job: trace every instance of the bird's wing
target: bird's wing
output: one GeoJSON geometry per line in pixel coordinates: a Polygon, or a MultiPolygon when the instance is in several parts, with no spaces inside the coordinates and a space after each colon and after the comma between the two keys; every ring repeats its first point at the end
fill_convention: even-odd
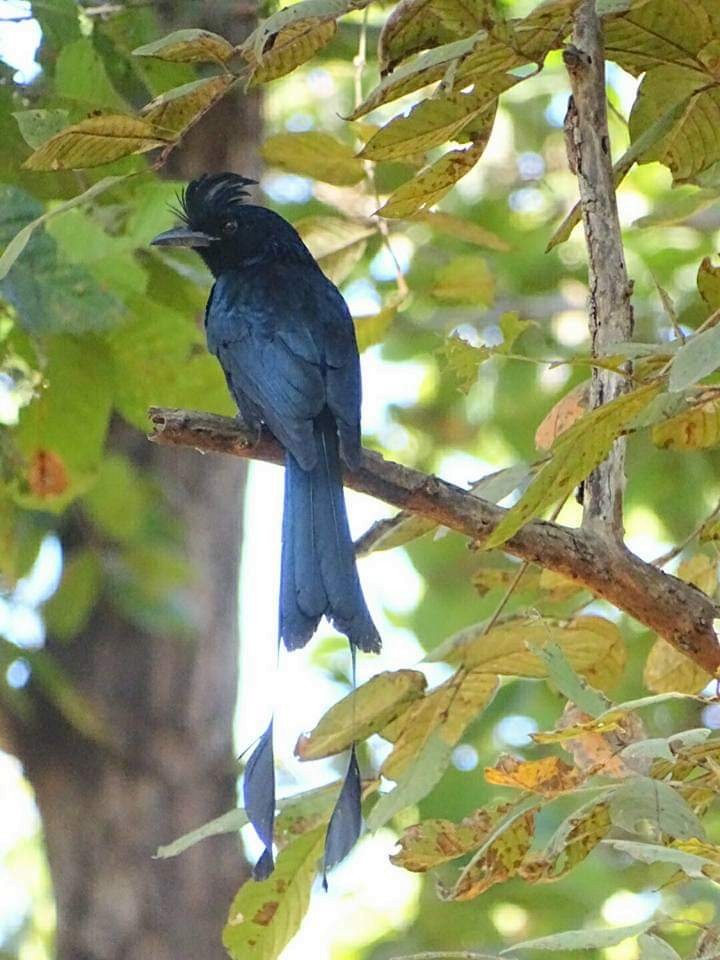
{"type": "Polygon", "coordinates": [[[258,408],[266,425],[306,470],[313,466],[317,455],[313,432],[313,420],[327,404],[335,415],[347,460],[354,460],[355,446],[359,453],[359,366],[352,322],[342,296],[318,270],[305,264],[274,264],[245,271],[232,271],[217,278],[207,309],[206,320],[209,350],[217,355],[238,402],[245,398],[258,408]]]}

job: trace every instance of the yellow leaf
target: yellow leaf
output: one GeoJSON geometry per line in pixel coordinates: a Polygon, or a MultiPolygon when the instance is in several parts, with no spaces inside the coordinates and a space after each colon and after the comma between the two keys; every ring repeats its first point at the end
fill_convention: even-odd
{"type": "Polygon", "coordinates": [[[522,863],[519,872],[524,880],[531,883],[554,881],[567,873],[585,858],[610,831],[611,825],[609,810],[609,802],[593,800],[570,816],[559,828],[553,836],[545,850],[540,855],[528,855],[522,863]]]}
{"type": "Polygon", "coordinates": [[[718,559],[702,553],[697,553],[680,563],[677,572],[677,576],[684,581],[694,585],[707,594],[711,596],[715,593],[717,587],[718,573],[718,559]]]}
{"type": "Polygon", "coordinates": [[[656,446],[666,449],[705,449],[716,446],[720,441],[720,397],[715,396],[689,407],[674,417],[657,424],[652,429],[652,439],[656,446]]]}
{"type": "Polygon", "coordinates": [[[615,683],[617,678],[617,662],[624,659],[624,643],[616,625],[602,618],[594,616],[581,616],[567,623],[547,618],[513,618],[495,625],[489,632],[485,633],[483,624],[475,625],[455,634],[436,648],[425,658],[429,661],[443,661],[454,664],[459,663],[471,670],[489,674],[538,678],[547,676],[547,667],[531,648],[541,648],[550,643],[557,643],[573,668],[600,689],[605,689],[615,683]]]}
{"type": "Polygon", "coordinates": [[[365,175],[363,164],[354,154],[353,149],[330,135],[319,131],[277,134],[266,139],[261,147],[261,153],[266,162],[290,172],[313,178],[340,186],[351,186],[361,181],[365,175]]]}
{"type": "Polygon", "coordinates": [[[361,258],[365,250],[367,239],[374,234],[375,229],[369,222],[348,220],[327,216],[313,216],[300,219],[294,225],[323,271],[334,283],[339,284],[343,282],[361,258]]]}
{"type": "Polygon", "coordinates": [[[129,155],[144,152],[165,145],[173,139],[145,120],[119,115],[104,115],[89,118],[68,127],[41,145],[23,164],[24,169],[37,170],[81,169],[108,163],[129,155]]]}
{"type": "MultiPolygon", "coordinates": [[[[443,24],[436,4],[431,0],[402,0],[394,8],[386,20],[381,30],[378,45],[378,64],[381,76],[389,74],[400,61],[417,52],[437,46],[442,43],[455,39],[456,33],[443,24]]],[[[476,24],[468,33],[472,33],[480,24],[476,24]]]]}
{"type": "MultiPolygon", "coordinates": [[[[475,672],[460,671],[412,705],[402,716],[390,734],[394,740],[394,748],[382,765],[381,772],[387,778],[397,781],[433,734],[447,745],[452,746],[458,743],[468,726],[482,711],[492,698],[497,687],[497,677],[475,672]]],[[[382,735],[387,736],[384,729],[382,735]]]]}
{"type": "Polygon", "coordinates": [[[552,448],[552,458],[543,467],[515,506],[508,511],[483,545],[486,550],[497,547],[509,539],[525,524],[552,504],[562,500],[607,456],[615,440],[624,434],[631,432],[633,420],[660,390],[660,383],[652,383],[641,387],[602,406],[585,415],[556,439],[552,448]]]}
{"type": "Polygon", "coordinates": [[[489,809],[478,809],[458,823],[442,819],[428,819],[407,828],[397,841],[400,850],[389,857],[392,863],[413,872],[423,872],[463,855],[480,846],[499,822],[512,808],[512,804],[502,804],[489,809]]]}
{"type": "MultiPolygon", "coordinates": [[[[459,256],[438,271],[432,292],[438,299],[490,306],[494,300],[495,290],[495,282],[494,277],[485,260],[476,255],[459,256]]],[[[461,342],[465,342],[456,337],[461,342]]]]}
{"type": "Polygon", "coordinates": [[[378,211],[383,217],[391,219],[409,217],[434,205],[461,179],[472,169],[481,156],[488,139],[476,140],[466,148],[451,150],[438,160],[424,168],[409,181],[397,188],[378,211]]]}
{"type": "Polygon", "coordinates": [[[516,818],[489,843],[484,845],[461,872],[457,881],[451,889],[441,889],[440,894],[443,900],[463,901],[476,897],[497,883],[505,881],[517,873],[532,843],[535,821],[535,810],[528,810],[516,818]]]}
{"type": "Polygon", "coordinates": [[[133,55],[149,57],[174,62],[226,62],[235,52],[235,47],[223,37],[209,31],[200,29],[185,29],[176,31],[156,41],[139,47],[132,51],[133,55]]]}
{"type": "Polygon", "coordinates": [[[409,702],[421,697],[426,685],[425,676],[419,671],[406,669],[379,673],[328,710],[311,732],[300,737],[295,748],[296,755],[303,760],[311,760],[333,755],[346,749],[355,740],[361,740],[382,728],[403,712],[409,702]]]}
{"type": "Polygon", "coordinates": [[[249,57],[255,65],[250,81],[252,85],[268,82],[288,74],[299,65],[308,61],[318,51],[327,45],[337,32],[337,24],[335,20],[323,20],[319,18],[311,18],[289,25],[271,37],[259,60],[249,57]]]}
{"type": "Polygon", "coordinates": [[[456,239],[501,252],[509,252],[510,246],[501,238],[481,225],[470,220],[455,216],[444,211],[431,211],[427,210],[414,216],[413,220],[426,223],[432,230],[445,234],[456,239]]]}
{"type": "Polygon", "coordinates": [[[583,782],[584,776],[575,768],[556,756],[545,757],[539,760],[525,761],[507,755],[500,758],[494,768],[485,768],[484,774],[487,783],[537,793],[550,798],[573,790],[583,782]]]}
{"type": "Polygon", "coordinates": [[[166,92],[145,105],[141,111],[145,120],[159,128],[176,132],[183,130],[190,122],[206,111],[225,94],[235,80],[231,74],[222,74],[192,82],[166,92]]]}
{"type": "Polygon", "coordinates": [[[373,160],[395,160],[412,156],[426,151],[456,137],[462,129],[486,111],[493,116],[498,95],[519,81],[517,77],[503,75],[490,83],[476,88],[470,93],[453,93],[421,101],[406,115],[397,116],[377,132],[364,146],[360,156],[373,160]]]}
{"type": "Polygon", "coordinates": [[[657,639],[650,651],[646,660],[643,675],[643,683],[653,693],[676,692],[694,694],[699,693],[712,679],[711,674],[704,670],[663,639],[657,639]]]}

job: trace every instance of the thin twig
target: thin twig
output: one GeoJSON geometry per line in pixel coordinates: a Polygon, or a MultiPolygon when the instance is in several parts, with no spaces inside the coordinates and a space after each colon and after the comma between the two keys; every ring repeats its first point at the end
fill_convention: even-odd
{"type": "Polygon", "coordinates": [[[700,533],[705,525],[720,516],[720,500],[711,513],[706,517],[681,541],[667,552],[654,559],[651,563],[656,567],[661,568],[677,557],[700,533]]]}

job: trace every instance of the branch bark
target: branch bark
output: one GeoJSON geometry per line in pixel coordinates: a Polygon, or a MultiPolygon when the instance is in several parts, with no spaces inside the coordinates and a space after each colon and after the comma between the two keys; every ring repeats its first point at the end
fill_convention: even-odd
{"type": "MultiPolygon", "coordinates": [[[[592,356],[607,354],[611,344],[631,339],[633,327],[631,299],[632,285],[628,280],[617,208],[608,128],[602,29],[594,0],[581,0],[574,19],[573,43],[563,53],[572,91],[565,124],[569,163],[578,180],[588,259],[590,297],[589,316],[592,356]]],[[[584,512],[583,525],[601,535],[621,542],[623,537],[622,503],[624,486],[625,439],[619,439],[615,444],[609,456],[586,480],[583,491],[584,512]]],[[[595,408],[616,398],[625,390],[626,379],[616,373],[595,368],[592,375],[590,409],[595,408]]]]}
{"type": "MultiPolygon", "coordinates": [[[[533,520],[502,546],[506,552],[559,573],[583,586],[644,624],[712,674],[720,670],[720,646],[713,623],[720,615],[720,607],[697,588],[641,560],[618,541],[607,538],[590,529],[572,529],[555,523],[533,520]]],[[[434,520],[481,543],[502,519],[505,510],[441,479],[383,459],[379,454],[365,450],[360,469],[344,473],[346,485],[398,507],[434,520]]],[[[283,449],[267,431],[259,436],[239,418],[233,419],[212,414],[152,407],[149,413],[155,431],[148,438],[158,444],[192,447],[203,453],[216,452],[277,463],[283,462],[283,449]]]]}

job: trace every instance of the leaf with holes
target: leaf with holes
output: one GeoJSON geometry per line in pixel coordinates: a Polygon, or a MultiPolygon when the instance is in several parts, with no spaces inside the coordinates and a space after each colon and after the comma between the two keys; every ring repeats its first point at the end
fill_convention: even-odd
{"type": "Polygon", "coordinates": [[[144,152],[167,145],[173,138],[144,120],[122,115],[103,115],[86,119],[65,129],[40,146],[23,164],[23,168],[36,171],[43,170],[82,169],[109,163],[130,155],[144,152]]]}
{"type": "Polygon", "coordinates": [[[162,60],[174,62],[218,62],[223,63],[232,57],[236,48],[223,37],[204,29],[181,29],[150,43],[138,47],[132,51],[133,55],[141,57],[151,57],[162,60]]]}

